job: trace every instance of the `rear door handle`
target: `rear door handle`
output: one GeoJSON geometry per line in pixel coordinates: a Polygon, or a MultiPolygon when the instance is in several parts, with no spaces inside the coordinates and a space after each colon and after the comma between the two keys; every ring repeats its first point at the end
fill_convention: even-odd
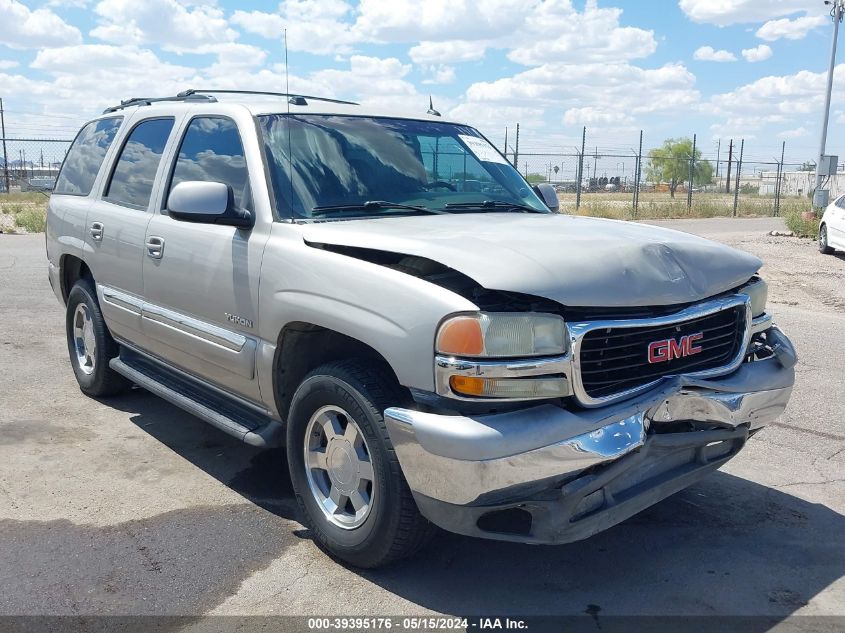
{"type": "Polygon", "coordinates": [[[161,259],[163,256],[165,242],[163,238],[155,236],[148,237],[145,245],[147,250],[147,255],[154,259],[161,259]]]}
{"type": "Polygon", "coordinates": [[[100,222],[92,222],[90,227],[89,232],[93,240],[98,242],[103,239],[104,229],[104,225],[100,222]]]}

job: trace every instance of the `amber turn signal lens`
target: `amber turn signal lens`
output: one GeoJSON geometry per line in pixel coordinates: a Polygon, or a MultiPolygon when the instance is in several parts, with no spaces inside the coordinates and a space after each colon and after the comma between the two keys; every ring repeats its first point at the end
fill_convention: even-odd
{"type": "Polygon", "coordinates": [[[438,335],[436,347],[438,352],[447,354],[476,356],[482,354],[484,350],[484,341],[480,323],[476,317],[456,317],[446,322],[441,328],[438,335]]]}
{"type": "Polygon", "coordinates": [[[458,376],[452,376],[450,379],[450,385],[453,391],[462,395],[477,396],[481,396],[484,392],[485,384],[485,380],[481,378],[458,376]]]}

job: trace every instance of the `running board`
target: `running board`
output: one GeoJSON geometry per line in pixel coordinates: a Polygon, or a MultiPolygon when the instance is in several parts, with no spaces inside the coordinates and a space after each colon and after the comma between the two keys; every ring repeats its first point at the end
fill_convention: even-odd
{"type": "Polygon", "coordinates": [[[111,368],[132,382],[249,445],[263,448],[281,446],[284,434],[282,424],[248,405],[242,404],[174,370],[122,346],[120,356],[110,361],[111,368]]]}

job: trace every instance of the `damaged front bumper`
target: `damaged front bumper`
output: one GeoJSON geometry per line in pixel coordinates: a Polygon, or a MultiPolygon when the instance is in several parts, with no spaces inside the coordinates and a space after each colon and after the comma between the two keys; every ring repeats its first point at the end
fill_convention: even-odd
{"type": "Polygon", "coordinates": [[[608,528],[689,485],[726,462],[740,451],[748,437],[782,413],[791,394],[797,357],[790,341],[774,326],[766,333],[770,352],[764,359],[746,362],[730,375],[702,380],[676,375],[652,390],[624,402],[595,409],[570,410],[547,404],[510,412],[476,416],[444,415],[394,408],[385,411],[388,431],[406,478],[422,514],[443,529],[463,534],[534,543],[563,543],[582,539],[608,528]]]}

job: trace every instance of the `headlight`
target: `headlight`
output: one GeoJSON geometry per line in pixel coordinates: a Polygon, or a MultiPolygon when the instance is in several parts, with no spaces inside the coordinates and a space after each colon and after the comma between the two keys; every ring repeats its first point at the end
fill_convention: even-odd
{"type": "Polygon", "coordinates": [[[508,313],[480,313],[475,315],[456,316],[445,321],[439,329],[436,341],[436,351],[441,354],[463,357],[514,358],[559,355],[566,354],[566,329],[563,319],[558,315],[531,313],[518,314],[508,313]]]}
{"type": "Polygon", "coordinates": [[[740,290],[741,293],[749,296],[751,300],[752,313],[752,317],[755,318],[765,313],[768,293],[768,285],[763,279],[757,278],[751,282],[740,290]]]}

